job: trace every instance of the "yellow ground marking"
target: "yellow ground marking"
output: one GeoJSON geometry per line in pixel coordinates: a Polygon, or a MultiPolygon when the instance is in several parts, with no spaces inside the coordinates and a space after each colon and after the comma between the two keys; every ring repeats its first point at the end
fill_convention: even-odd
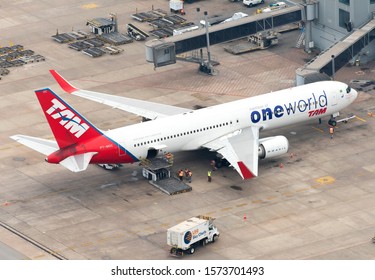
{"type": "Polygon", "coordinates": [[[287,193],[283,193],[283,195],[289,197],[289,196],[293,196],[293,193],[289,192],[285,192],[287,193]]]}
{"type": "Polygon", "coordinates": [[[40,259],[46,257],[46,255],[44,254],[40,254],[42,255],[37,255],[32,257],[32,259],[40,259]]]}
{"type": "Polygon", "coordinates": [[[296,192],[301,192],[309,190],[309,188],[304,188],[296,190],[296,192]]]}
{"type": "Polygon", "coordinates": [[[229,207],[221,209],[221,211],[227,211],[232,209],[232,207],[229,207]]]}
{"type": "Polygon", "coordinates": [[[236,205],[236,207],[242,207],[248,205],[248,203],[244,203],[236,205]]]}
{"type": "Polygon", "coordinates": [[[86,4],[81,6],[81,8],[86,9],[93,9],[98,7],[98,5],[94,3],[89,3],[91,4],[86,4]]]}
{"type": "Polygon", "coordinates": [[[262,203],[262,200],[252,200],[252,203],[262,203]]]}
{"type": "Polygon", "coordinates": [[[334,178],[331,176],[323,176],[325,177],[321,177],[315,180],[318,183],[322,185],[327,184],[331,184],[335,182],[335,178],[334,178]]]}
{"type": "Polygon", "coordinates": [[[93,243],[89,241],[90,242],[81,243],[81,247],[89,247],[95,244],[93,244],[93,243]]]}
{"type": "Polygon", "coordinates": [[[324,133],[324,130],[317,128],[313,126],[312,128],[322,133],[324,133]]]}
{"type": "Polygon", "coordinates": [[[168,228],[171,226],[169,224],[165,223],[164,224],[160,224],[160,227],[164,228],[168,228]]]}
{"type": "Polygon", "coordinates": [[[359,172],[358,174],[357,172],[357,177],[361,177],[367,175],[367,173],[365,172],[359,172]]]}
{"type": "Polygon", "coordinates": [[[0,148],[0,150],[6,150],[12,148],[10,147],[2,147],[4,148],[0,148]]]}
{"type": "Polygon", "coordinates": [[[276,196],[271,196],[266,198],[269,200],[272,200],[278,197],[276,196]]]}
{"type": "Polygon", "coordinates": [[[367,121],[357,116],[356,115],[356,119],[357,119],[363,122],[367,122],[367,121]]]}

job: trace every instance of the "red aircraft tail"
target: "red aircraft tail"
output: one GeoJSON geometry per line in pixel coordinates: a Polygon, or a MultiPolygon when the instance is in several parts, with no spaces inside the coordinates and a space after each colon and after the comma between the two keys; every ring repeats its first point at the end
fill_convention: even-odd
{"type": "Polygon", "coordinates": [[[60,149],[64,148],[71,145],[87,141],[102,135],[100,131],[69,105],[51,90],[47,88],[35,91],[37,97],[60,149]]]}

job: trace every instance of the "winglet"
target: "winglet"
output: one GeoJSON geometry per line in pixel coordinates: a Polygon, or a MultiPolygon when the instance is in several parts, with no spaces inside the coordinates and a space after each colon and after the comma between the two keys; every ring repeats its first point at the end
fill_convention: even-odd
{"type": "Polygon", "coordinates": [[[66,80],[55,70],[50,70],[50,72],[54,78],[58,83],[63,90],[68,93],[71,93],[78,90],[80,89],[76,88],[73,86],[66,80]]]}
{"type": "Polygon", "coordinates": [[[256,176],[254,176],[254,175],[247,167],[242,161],[238,161],[238,163],[237,163],[241,171],[241,173],[244,179],[250,179],[256,176]]]}

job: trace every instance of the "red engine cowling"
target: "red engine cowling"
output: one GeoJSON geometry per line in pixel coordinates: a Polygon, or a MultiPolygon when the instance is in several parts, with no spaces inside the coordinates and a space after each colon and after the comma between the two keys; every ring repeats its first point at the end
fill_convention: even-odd
{"type": "Polygon", "coordinates": [[[286,137],[282,136],[273,136],[275,137],[271,137],[260,139],[259,142],[258,155],[260,159],[271,158],[282,155],[288,152],[289,144],[288,140],[286,137]]]}

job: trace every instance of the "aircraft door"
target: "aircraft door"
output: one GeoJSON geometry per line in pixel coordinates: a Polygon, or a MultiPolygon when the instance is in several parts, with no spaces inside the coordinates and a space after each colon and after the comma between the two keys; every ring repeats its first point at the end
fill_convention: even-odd
{"type": "Polygon", "coordinates": [[[127,155],[125,147],[124,147],[119,144],[118,145],[118,150],[119,156],[123,156],[127,155]]]}
{"type": "Polygon", "coordinates": [[[336,106],[338,103],[338,101],[340,93],[337,91],[335,91],[332,95],[331,106],[336,106]]]}

